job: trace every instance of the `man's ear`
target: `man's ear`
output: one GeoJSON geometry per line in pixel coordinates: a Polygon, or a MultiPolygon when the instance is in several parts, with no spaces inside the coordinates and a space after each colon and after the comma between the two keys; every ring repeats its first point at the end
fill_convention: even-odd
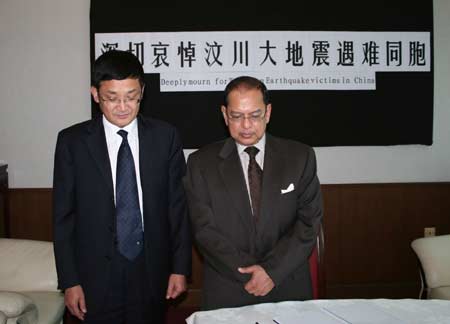
{"type": "Polygon", "coordinates": [[[272,108],[271,104],[269,104],[266,106],[266,110],[264,118],[265,118],[266,124],[268,124],[270,120],[272,108]]]}
{"type": "Polygon", "coordinates": [[[98,89],[96,87],[92,86],[91,85],[90,91],[93,98],[96,103],[99,103],[99,98],[98,89]]]}
{"type": "Polygon", "coordinates": [[[145,83],[142,87],[141,91],[140,98],[139,102],[141,102],[143,98],[145,87],[145,83]]]}
{"type": "Polygon", "coordinates": [[[226,126],[228,126],[228,120],[227,109],[226,107],[222,105],[221,108],[221,109],[223,116],[226,126]]]}

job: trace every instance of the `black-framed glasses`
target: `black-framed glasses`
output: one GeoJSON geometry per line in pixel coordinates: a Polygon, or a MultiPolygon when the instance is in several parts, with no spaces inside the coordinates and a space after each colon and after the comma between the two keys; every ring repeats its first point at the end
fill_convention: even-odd
{"type": "Polygon", "coordinates": [[[248,120],[252,123],[257,123],[263,120],[265,116],[266,110],[263,111],[259,110],[247,115],[240,113],[227,113],[228,120],[231,122],[235,123],[239,123],[243,122],[246,118],[248,120]]]}
{"type": "Polygon", "coordinates": [[[139,95],[132,97],[118,98],[120,97],[105,97],[99,96],[100,100],[106,104],[114,107],[118,106],[123,102],[124,105],[129,106],[135,106],[139,104],[141,100],[141,98],[140,93],[139,95]]]}

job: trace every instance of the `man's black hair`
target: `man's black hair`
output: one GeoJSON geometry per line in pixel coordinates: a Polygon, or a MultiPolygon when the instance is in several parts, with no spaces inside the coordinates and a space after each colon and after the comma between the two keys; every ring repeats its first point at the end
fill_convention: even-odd
{"type": "Polygon", "coordinates": [[[101,81],[116,80],[122,80],[130,78],[139,80],[141,87],[144,87],[144,72],[141,64],[136,56],[129,52],[123,51],[113,50],[106,52],[97,58],[92,68],[91,85],[98,89],[99,89],[101,81]]]}
{"type": "Polygon", "coordinates": [[[234,79],[228,83],[225,89],[224,96],[224,106],[227,107],[228,105],[228,96],[231,91],[238,89],[242,89],[249,90],[254,89],[258,90],[262,93],[263,97],[264,104],[267,105],[270,103],[268,91],[264,83],[258,79],[253,77],[247,76],[241,76],[234,79]]]}

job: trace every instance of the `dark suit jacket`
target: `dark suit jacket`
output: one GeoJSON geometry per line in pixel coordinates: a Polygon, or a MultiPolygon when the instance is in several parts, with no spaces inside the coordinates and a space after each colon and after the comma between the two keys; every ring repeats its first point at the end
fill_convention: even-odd
{"type": "MultiPolygon", "coordinates": [[[[116,250],[116,229],[114,195],[111,170],[103,124],[101,117],[72,126],[61,131],[58,136],[55,154],[53,199],[54,213],[54,242],[59,288],[63,289],[80,284],[84,291],[89,312],[96,312],[101,305],[109,280],[110,265],[111,257],[116,250]]],[[[182,179],[185,172],[185,163],[181,143],[174,127],[160,121],[138,117],[139,153],[141,183],[143,195],[144,240],[144,252],[150,285],[149,292],[154,298],[163,299],[167,288],[168,276],[172,273],[189,275],[191,266],[191,251],[190,230],[182,179]]]]}
{"type": "Polygon", "coordinates": [[[277,138],[266,134],[266,140],[261,208],[259,221],[255,222],[252,217],[251,207],[242,169],[235,142],[230,138],[223,142],[211,144],[190,155],[188,161],[188,170],[184,182],[187,194],[193,231],[198,247],[205,258],[203,292],[203,309],[210,309],[284,300],[307,299],[312,297],[309,269],[307,260],[314,245],[322,217],[322,199],[319,182],[316,173],[316,161],[313,149],[298,142],[277,138]],[[258,264],[262,266],[275,283],[275,287],[266,297],[255,297],[247,293],[244,288],[245,283],[250,279],[249,275],[240,274],[236,268],[258,264]],[[288,188],[291,183],[295,189],[282,195],[281,190],[288,188]]]}

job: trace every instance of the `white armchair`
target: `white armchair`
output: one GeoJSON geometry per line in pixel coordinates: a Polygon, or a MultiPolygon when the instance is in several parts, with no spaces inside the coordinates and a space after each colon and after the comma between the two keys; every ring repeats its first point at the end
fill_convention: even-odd
{"type": "Polygon", "coordinates": [[[2,238],[0,241],[0,324],[10,324],[14,323],[33,324],[61,324],[64,312],[64,295],[57,290],[57,279],[53,248],[52,242],[12,239],[6,239],[2,238]]]}
{"type": "Polygon", "coordinates": [[[421,296],[425,289],[427,299],[443,299],[450,300],[450,235],[442,235],[440,236],[421,238],[415,240],[410,244],[418,257],[424,273],[421,272],[422,286],[421,296]]]}

